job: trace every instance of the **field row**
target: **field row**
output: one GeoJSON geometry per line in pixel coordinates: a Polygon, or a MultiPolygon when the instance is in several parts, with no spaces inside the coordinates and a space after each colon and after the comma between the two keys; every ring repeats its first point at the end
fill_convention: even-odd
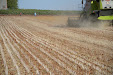
{"type": "MultiPolygon", "coordinates": [[[[77,75],[87,75],[91,74],[102,75],[112,75],[113,71],[113,70],[112,66],[105,65],[104,63],[101,63],[96,60],[95,61],[89,58],[85,58],[78,53],[77,51],[70,49],[62,48],[57,45],[51,43],[37,36],[36,36],[27,30],[23,28],[19,27],[13,22],[3,17],[0,17],[0,24],[1,22],[0,29],[0,35],[1,39],[0,48],[0,57],[2,58],[1,62],[2,62],[4,66],[2,68],[5,72],[6,75],[8,74],[12,74],[14,75],[16,74],[21,75],[25,75],[25,74],[29,75],[33,74],[34,75],[54,75],[70,75],[68,74],[77,75]]],[[[60,41],[59,39],[56,40],[60,41]]]]}

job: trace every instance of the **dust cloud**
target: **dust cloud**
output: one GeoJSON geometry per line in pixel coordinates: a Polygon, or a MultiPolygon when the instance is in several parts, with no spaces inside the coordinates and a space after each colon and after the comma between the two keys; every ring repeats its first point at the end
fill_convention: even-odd
{"type": "MultiPolygon", "coordinates": [[[[94,20],[96,21],[89,20],[83,19],[85,20],[77,20],[73,21],[75,20],[71,21],[73,22],[72,25],[66,25],[69,27],[84,28],[105,28],[110,26],[110,21],[106,21],[94,20]]],[[[71,24],[71,23],[70,22],[70,24],[71,24]]]]}

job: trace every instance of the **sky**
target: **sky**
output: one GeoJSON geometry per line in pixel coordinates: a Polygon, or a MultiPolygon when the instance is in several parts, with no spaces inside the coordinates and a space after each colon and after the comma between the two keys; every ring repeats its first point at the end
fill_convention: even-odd
{"type": "Polygon", "coordinates": [[[82,4],[81,3],[82,0],[18,0],[18,5],[19,9],[36,9],[49,10],[81,10],[80,6],[81,7],[82,6],[78,4],[82,4]]]}

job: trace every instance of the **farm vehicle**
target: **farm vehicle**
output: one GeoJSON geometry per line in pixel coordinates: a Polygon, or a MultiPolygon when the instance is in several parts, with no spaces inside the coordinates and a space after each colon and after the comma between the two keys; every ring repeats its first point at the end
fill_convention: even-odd
{"type": "Polygon", "coordinates": [[[82,0],[81,5],[82,3],[82,11],[79,17],[80,18],[74,17],[68,17],[68,26],[72,26],[79,27],[81,26],[80,23],[85,21],[88,22],[86,21],[91,21],[93,23],[94,21],[94,23],[98,21],[108,21],[109,25],[113,26],[113,0],[82,0]]]}

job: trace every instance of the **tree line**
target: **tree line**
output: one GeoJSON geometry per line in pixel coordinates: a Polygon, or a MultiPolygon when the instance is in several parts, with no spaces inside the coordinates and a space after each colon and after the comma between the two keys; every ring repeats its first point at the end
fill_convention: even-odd
{"type": "Polygon", "coordinates": [[[7,5],[8,9],[18,9],[18,0],[7,0],[7,5]]]}

